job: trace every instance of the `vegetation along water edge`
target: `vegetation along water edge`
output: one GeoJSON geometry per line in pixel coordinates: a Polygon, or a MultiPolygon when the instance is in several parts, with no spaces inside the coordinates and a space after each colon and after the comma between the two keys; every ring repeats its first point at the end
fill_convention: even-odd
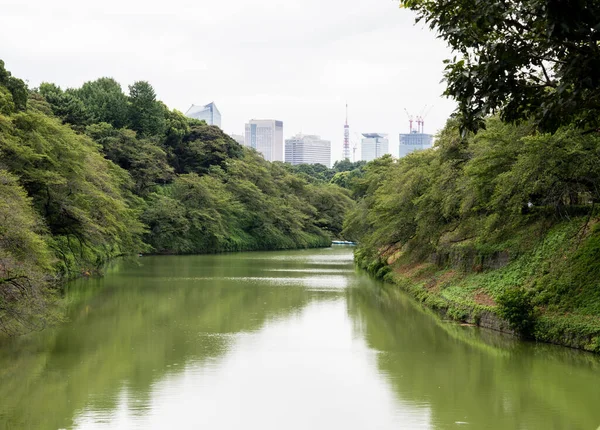
{"type": "Polygon", "coordinates": [[[583,134],[573,127],[565,127],[552,134],[539,132],[529,123],[511,126],[492,116],[486,123],[486,128],[462,138],[457,121],[451,120],[439,136],[435,149],[412,154],[399,160],[384,157],[366,165],[364,176],[354,181],[353,192],[358,202],[346,219],[343,235],[360,243],[354,254],[357,264],[374,276],[396,285],[448,318],[516,334],[524,338],[600,352],[600,216],[597,207],[600,172],[600,142],[596,134],[583,134]]]}
{"type": "Polygon", "coordinates": [[[105,263],[116,256],[135,256],[139,253],[176,254],[208,253],[249,250],[270,250],[329,246],[340,233],[345,213],[354,204],[345,185],[362,163],[341,162],[331,169],[322,166],[292,166],[278,162],[267,162],[255,150],[240,145],[219,128],[187,117],[159,101],[152,86],[146,81],[134,82],[126,94],[115,80],[107,77],[84,83],[80,88],[62,89],[53,83],[43,83],[37,88],[28,88],[24,81],[12,75],[0,59],[0,334],[14,335],[41,328],[60,320],[61,286],[66,279],[101,272],[105,263]]]}

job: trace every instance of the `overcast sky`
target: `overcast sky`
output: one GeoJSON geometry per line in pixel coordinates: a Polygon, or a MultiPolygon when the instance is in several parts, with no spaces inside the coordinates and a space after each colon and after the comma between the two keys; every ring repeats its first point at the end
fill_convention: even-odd
{"type": "Polygon", "coordinates": [[[417,113],[427,105],[434,106],[426,119],[425,131],[434,133],[442,127],[456,104],[440,96],[445,86],[441,83],[444,59],[450,57],[449,48],[422,24],[414,24],[414,15],[391,0],[309,0],[297,1],[265,0],[175,0],[166,1],[112,0],[93,2],[82,0],[0,0],[2,12],[0,19],[0,57],[14,75],[28,81],[32,87],[44,81],[53,82],[64,88],[81,86],[83,82],[105,76],[114,77],[125,88],[136,80],[147,80],[153,85],[159,98],[172,108],[185,112],[191,104],[216,103],[223,116],[222,125],[225,132],[242,134],[245,122],[251,118],[283,120],[285,138],[298,132],[318,134],[332,142],[332,159],[341,159],[346,100],[349,104],[351,140],[357,143],[361,132],[389,133],[391,153],[398,154],[398,133],[408,131],[408,120],[404,109],[417,113]]]}

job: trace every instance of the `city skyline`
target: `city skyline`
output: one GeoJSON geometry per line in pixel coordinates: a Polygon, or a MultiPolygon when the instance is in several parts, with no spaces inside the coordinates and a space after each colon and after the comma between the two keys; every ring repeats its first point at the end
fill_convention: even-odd
{"type": "MultiPolygon", "coordinates": [[[[318,135],[305,134],[301,132],[294,134],[286,139],[283,133],[283,122],[274,120],[258,120],[252,119],[245,126],[244,136],[233,133],[228,133],[238,144],[255,148],[269,161],[282,161],[293,164],[321,164],[331,167],[336,160],[331,160],[331,141],[321,139],[318,135]],[[263,132],[256,134],[256,124],[260,122],[269,135],[276,127],[270,123],[280,123],[279,132],[284,142],[282,151],[277,150],[273,142],[274,137],[270,135],[267,143],[263,132]],[[251,129],[253,121],[255,129],[251,129]],[[257,144],[257,136],[261,142],[257,144]],[[248,141],[245,136],[250,136],[248,141]]],[[[415,151],[427,149],[433,147],[434,135],[422,132],[425,124],[424,117],[420,115],[415,117],[406,111],[409,122],[409,133],[399,133],[399,144],[397,153],[390,151],[388,133],[361,133],[362,137],[360,143],[356,142],[350,146],[349,157],[345,155],[346,150],[342,147],[342,158],[347,158],[351,161],[371,161],[385,154],[390,154],[401,158],[415,151]],[[356,152],[360,148],[359,157],[356,157],[356,152]],[[416,121],[416,127],[412,126],[416,121]]],[[[215,103],[212,102],[206,105],[193,105],[184,113],[188,117],[205,121],[210,125],[216,125],[221,127],[221,115],[215,103]]],[[[346,122],[344,126],[344,146],[348,135],[348,118],[347,111],[348,107],[346,103],[346,122]]]]}
{"type": "MultiPolygon", "coordinates": [[[[85,82],[108,76],[118,81],[124,89],[140,79],[151,83],[160,99],[170,108],[185,112],[192,103],[215,101],[223,114],[222,129],[228,133],[243,134],[244,123],[250,118],[278,118],[285,122],[288,133],[308,131],[332,142],[332,161],[342,158],[345,106],[348,102],[351,146],[360,140],[360,132],[379,130],[394,136],[409,130],[404,108],[417,114],[426,105],[434,107],[428,117],[425,132],[433,134],[442,127],[456,105],[443,97],[443,59],[453,56],[445,43],[423,24],[414,25],[415,14],[389,1],[364,2],[356,0],[306,1],[301,4],[281,4],[272,0],[257,0],[251,4],[238,0],[222,3],[205,1],[174,0],[168,4],[109,0],[101,4],[85,4],[72,0],[60,0],[50,3],[34,0],[28,3],[9,1],[3,8],[4,23],[0,28],[0,47],[8,69],[15,75],[27,80],[31,88],[44,81],[53,82],[63,88],[78,88],[85,82]],[[310,23],[311,32],[293,32],[289,28],[300,28],[310,23]],[[34,37],[31,28],[44,33],[45,38],[34,37]],[[22,44],[9,43],[19,33],[22,44]],[[204,42],[199,50],[198,39],[204,42]]],[[[398,145],[392,144],[392,154],[398,145]]]]}

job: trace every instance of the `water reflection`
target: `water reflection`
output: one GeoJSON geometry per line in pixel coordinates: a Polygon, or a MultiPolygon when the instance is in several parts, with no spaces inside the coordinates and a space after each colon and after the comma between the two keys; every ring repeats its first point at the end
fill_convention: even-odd
{"type": "Polygon", "coordinates": [[[82,280],[69,287],[68,296],[72,304],[70,323],[60,328],[5,342],[0,349],[0,429],[29,428],[67,428],[77,426],[77,416],[92,411],[102,421],[121,408],[124,398],[134,399],[135,410],[147,410],[150,406],[154,383],[181,372],[189,364],[217,362],[243,334],[257,331],[268,322],[292,317],[312,301],[328,301],[342,292],[331,287],[347,282],[336,277],[306,274],[307,281],[297,274],[273,273],[283,282],[275,289],[272,282],[244,282],[248,278],[267,278],[265,268],[273,268],[273,261],[278,261],[280,269],[310,268],[313,263],[322,268],[331,260],[334,266],[341,261],[352,262],[348,253],[322,252],[317,256],[304,252],[291,253],[281,260],[276,253],[256,253],[232,255],[183,257],[152,257],[140,259],[140,265],[129,262],[123,263],[102,279],[82,280]],[[207,278],[199,282],[189,282],[194,278],[207,278]]]}
{"type": "Polygon", "coordinates": [[[381,292],[377,284],[353,271],[351,250],[328,250],[179,257],[151,257],[114,266],[104,279],[83,280],[69,286],[70,322],[62,327],[0,344],[0,429],[118,428],[313,429],[443,429],[461,427],[481,429],[596,429],[600,421],[596,411],[600,398],[600,367],[595,357],[564,349],[525,344],[491,333],[442,323],[394,292],[381,292]]]}
{"type": "Polygon", "coordinates": [[[418,406],[428,404],[431,411],[432,429],[450,429],[458,426],[479,429],[596,429],[600,423],[600,364],[596,356],[553,346],[519,342],[495,332],[441,322],[429,312],[418,309],[410,299],[387,288],[382,292],[367,288],[348,291],[348,311],[354,321],[354,328],[358,336],[364,337],[371,348],[380,352],[377,357],[377,365],[397,394],[398,398],[418,406]]]}

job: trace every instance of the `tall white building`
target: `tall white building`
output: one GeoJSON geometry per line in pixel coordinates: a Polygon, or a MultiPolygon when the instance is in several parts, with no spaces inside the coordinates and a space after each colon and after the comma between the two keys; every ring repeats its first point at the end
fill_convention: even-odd
{"type": "Polygon", "coordinates": [[[331,160],[331,141],[323,140],[319,136],[313,135],[307,135],[297,134],[297,135],[285,140],[285,162],[295,165],[302,164],[322,164],[330,168],[331,160]]]}
{"type": "Polygon", "coordinates": [[[215,125],[221,128],[221,114],[213,101],[207,105],[201,106],[192,105],[185,114],[187,117],[205,121],[209,125],[215,125]]]}
{"type": "Polygon", "coordinates": [[[260,152],[267,161],[284,161],[283,125],[283,121],[271,120],[256,120],[254,119],[245,124],[245,145],[253,148],[260,152]]]}
{"type": "Polygon", "coordinates": [[[399,159],[407,155],[412,152],[431,148],[433,145],[433,135],[421,133],[414,132],[406,134],[399,134],[399,159]]]}
{"type": "Polygon", "coordinates": [[[361,141],[361,160],[367,161],[371,161],[384,155],[389,153],[389,141],[386,134],[374,133],[363,133],[363,138],[361,141]]]}

